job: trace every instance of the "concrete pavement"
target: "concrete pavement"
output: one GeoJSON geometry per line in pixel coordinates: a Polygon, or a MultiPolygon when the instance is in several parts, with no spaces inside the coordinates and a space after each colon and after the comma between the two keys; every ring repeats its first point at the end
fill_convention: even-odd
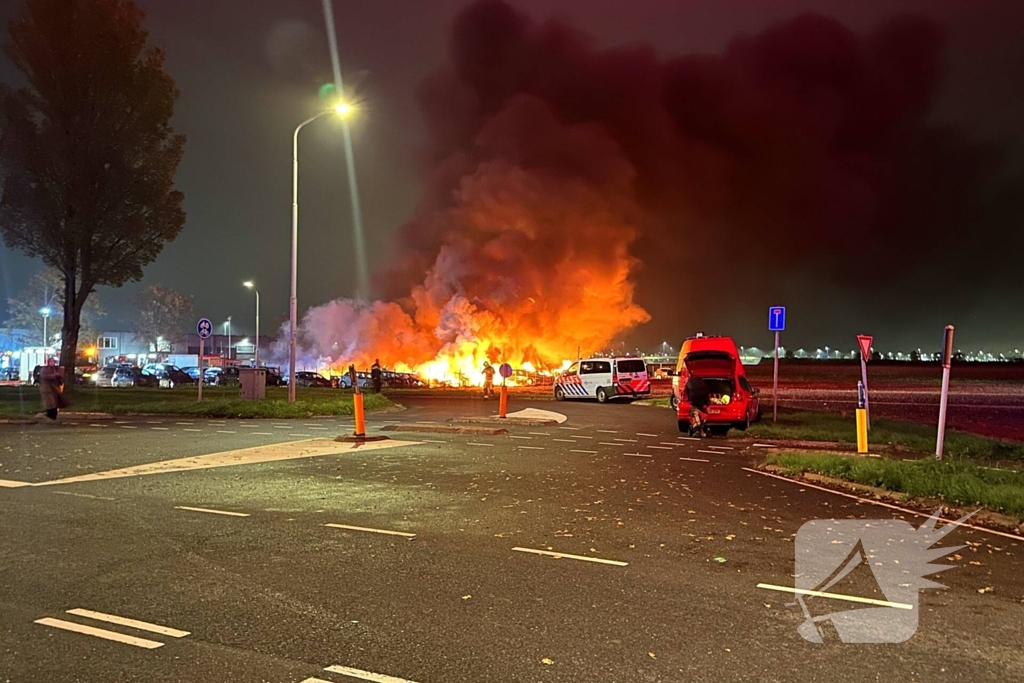
{"type": "MultiPolygon", "coordinates": [[[[906,643],[886,645],[811,644],[795,631],[804,618],[789,596],[757,588],[758,583],[794,585],[793,536],[812,518],[892,518],[893,511],[747,471],[762,450],[730,439],[682,439],[668,410],[633,405],[538,402],[535,407],[562,412],[569,418],[557,427],[509,427],[509,434],[493,436],[386,432],[407,445],[302,458],[66,484],[0,488],[0,681],[348,682],[357,680],[434,682],[531,681],[1012,680],[1024,676],[1024,589],[1021,542],[979,531],[956,530],[944,545],[970,544],[943,562],[957,566],[936,578],[950,589],[922,591],[918,633],[906,643]],[[70,631],[66,626],[107,631],[115,636],[70,631]],[[155,647],[124,642],[124,636],[160,644],[155,647]]],[[[0,479],[31,484],[178,458],[263,446],[276,448],[352,429],[346,420],[220,421],[140,417],[97,426],[0,426],[0,479]]],[[[493,413],[497,402],[405,399],[410,410],[370,416],[370,428],[493,413]]],[[[917,527],[922,518],[899,514],[917,527]]]]}

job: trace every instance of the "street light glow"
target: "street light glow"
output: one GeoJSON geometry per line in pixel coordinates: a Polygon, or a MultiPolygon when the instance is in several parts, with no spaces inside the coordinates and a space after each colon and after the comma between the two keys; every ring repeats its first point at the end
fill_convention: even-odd
{"type": "Polygon", "coordinates": [[[353,106],[346,102],[340,102],[333,107],[334,112],[340,116],[347,117],[352,114],[354,110],[353,106]]]}
{"type": "Polygon", "coordinates": [[[39,310],[39,312],[42,316],[47,317],[51,315],[51,309],[48,307],[44,307],[39,310]]]}
{"type": "Polygon", "coordinates": [[[252,289],[254,286],[254,282],[252,281],[247,281],[242,284],[247,288],[252,289]]]}

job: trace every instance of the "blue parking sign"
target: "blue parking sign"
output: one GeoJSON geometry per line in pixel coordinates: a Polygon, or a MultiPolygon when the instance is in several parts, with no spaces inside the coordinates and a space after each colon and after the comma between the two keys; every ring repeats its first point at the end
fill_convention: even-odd
{"type": "Polygon", "coordinates": [[[206,318],[201,318],[197,324],[197,333],[200,339],[206,339],[213,335],[213,327],[211,321],[206,318]]]}
{"type": "Polygon", "coordinates": [[[769,308],[769,331],[776,332],[780,332],[785,330],[786,311],[786,307],[782,306],[774,306],[769,308]]]}

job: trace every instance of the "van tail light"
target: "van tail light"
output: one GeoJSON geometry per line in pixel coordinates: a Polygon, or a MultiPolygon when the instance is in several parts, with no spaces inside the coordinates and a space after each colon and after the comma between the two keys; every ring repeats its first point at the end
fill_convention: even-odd
{"type": "Polygon", "coordinates": [[[613,384],[617,385],[619,381],[617,375],[617,371],[613,371],[612,378],[612,380],[613,384]]]}

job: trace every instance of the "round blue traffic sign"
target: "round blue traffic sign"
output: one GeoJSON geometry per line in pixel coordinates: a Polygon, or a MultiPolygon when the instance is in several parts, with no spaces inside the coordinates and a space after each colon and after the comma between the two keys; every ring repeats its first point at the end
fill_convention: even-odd
{"type": "Polygon", "coordinates": [[[197,333],[200,338],[205,340],[212,336],[213,332],[213,326],[210,320],[206,318],[201,318],[198,322],[196,327],[197,333]]]}
{"type": "Polygon", "coordinates": [[[499,373],[502,377],[507,378],[511,377],[513,373],[513,369],[511,365],[507,363],[502,363],[499,368],[499,373]]]}

